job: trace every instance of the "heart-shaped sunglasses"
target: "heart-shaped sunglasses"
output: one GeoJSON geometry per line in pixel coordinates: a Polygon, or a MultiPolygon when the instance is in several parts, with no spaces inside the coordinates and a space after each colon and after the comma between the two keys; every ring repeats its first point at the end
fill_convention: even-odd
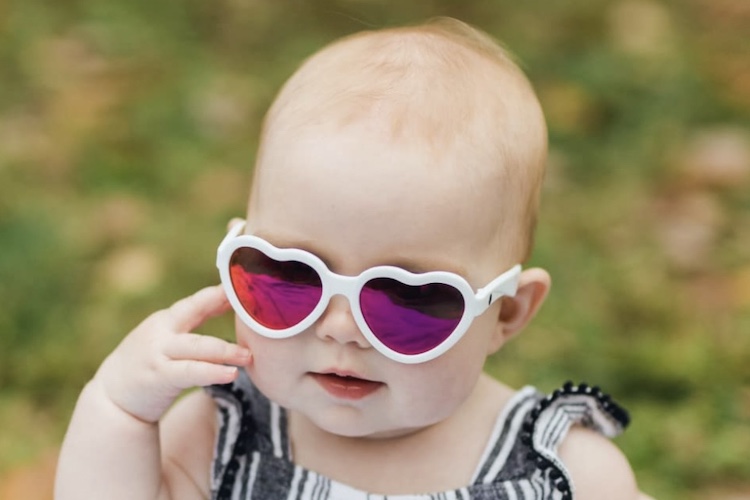
{"type": "Polygon", "coordinates": [[[277,339],[290,337],[306,330],[323,314],[332,296],[340,294],[348,299],[354,320],[364,336],[375,349],[392,360],[409,364],[429,361],[442,354],[458,342],[475,318],[480,315],[499,297],[516,295],[522,266],[516,265],[476,292],[464,278],[452,272],[437,271],[413,273],[394,266],[380,266],[369,268],[357,276],[345,276],[331,272],[320,258],[305,250],[290,248],[278,248],[259,237],[242,233],[245,223],[236,223],[218,247],[217,266],[229,301],[242,321],[260,335],[277,339]]]}

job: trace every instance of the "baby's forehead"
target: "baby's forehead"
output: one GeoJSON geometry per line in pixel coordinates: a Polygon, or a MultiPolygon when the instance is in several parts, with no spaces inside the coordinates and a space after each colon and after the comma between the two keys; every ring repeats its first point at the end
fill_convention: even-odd
{"type": "Polygon", "coordinates": [[[458,137],[478,138],[500,130],[523,118],[523,114],[512,116],[517,109],[538,106],[526,79],[511,59],[498,45],[466,27],[468,33],[456,33],[448,29],[429,25],[410,28],[402,28],[357,34],[334,43],[309,58],[282,89],[266,119],[266,132],[277,130],[291,130],[313,124],[333,124],[343,127],[360,120],[381,121],[389,127],[394,138],[431,141],[443,145],[458,137]]]}
{"type": "Polygon", "coordinates": [[[393,144],[379,140],[366,133],[366,124],[356,124],[337,133],[308,130],[296,141],[269,151],[266,164],[256,177],[249,213],[254,227],[279,232],[288,231],[318,242],[336,242],[344,248],[347,242],[366,241],[371,234],[383,245],[390,241],[390,252],[395,254],[398,245],[416,248],[419,241],[435,234],[444,234],[452,245],[469,245],[484,248],[489,245],[504,215],[514,211],[509,205],[516,205],[518,197],[499,195],[503,190],[500,182],[487,182],[468,172],[466,166],[453,163],[449,158],[434,158],[408,143],[393,144]]]}

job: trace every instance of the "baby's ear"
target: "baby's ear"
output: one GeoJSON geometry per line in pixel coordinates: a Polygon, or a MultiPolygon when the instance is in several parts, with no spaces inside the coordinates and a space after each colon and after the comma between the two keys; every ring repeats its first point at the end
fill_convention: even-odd
{"type": "Polygon", "coordinates": [[[500,348],[502,344],[521,331],[531,320],[536,314],[546,297],[551,287],[551,279],[547,271],[540,268],[531,268],[523,271],[520,276],[518,289],[516,295],[512,297],[506,296],[501,298],[501,305],[494,342],[491,348],[493,352],[500,348]]]}

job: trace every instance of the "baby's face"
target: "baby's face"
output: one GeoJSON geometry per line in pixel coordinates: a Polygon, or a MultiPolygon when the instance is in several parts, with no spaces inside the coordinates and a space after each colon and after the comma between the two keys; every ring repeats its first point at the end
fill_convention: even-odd
{"type": "MultiPolygon", "coordinates": [[[[461,158],[427,153],[419,148],[386,140],[375,124],[359,123],[337,131],[310,131],[285,141],[278,137],[266,143],[248,216],[247,232],[263,237],[278,247],[302,248],[316,254],[336,273],[354,276],[375,265],[396,265],[415,272],[436,270],[451,271],[463,276],[476,290],[516,263],[501,253],[495,238],[499,206],[497,190],[483,186],[472,172],[462,172],[461,158]]],[[[255,355],[248,371],[255,384],[269,397],[293,412],[299,412],[323,430],[344,436],[391,436],[406,433],[440,421],[454,412],[470,396],[488,354],[497,349],[499,302],[473,321],[471,328],[451,350],[436,359],[420,364],[402,364],[388,359],[373,348],[357,328],[345,297],[334,296],[323,316],[307,330],[288,339],[271,339],[258,335],[238,319],[236,327],[239,344],[248,345],[255,355]]]]}

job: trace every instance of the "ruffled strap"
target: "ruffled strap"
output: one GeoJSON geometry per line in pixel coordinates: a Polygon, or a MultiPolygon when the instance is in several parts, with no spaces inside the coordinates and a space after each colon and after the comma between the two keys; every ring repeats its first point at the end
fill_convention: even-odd
{"type": "Polygon", "coordinates": [[[629,413],[596,386],[592,387],[584,383],[577,385],[567,381],[564,386],[539,401],[528,415],[522,427],[521,441],[529,447],[528,459],[534,462],[539,469],[546,472],[552,480],[562,499],[573,499],[573,487],[568,471],[557,455],[557,449],[573,425],[581,425],[601,433],[610,438],[617,436],[626,428],[630,421],[629,413]]]}

